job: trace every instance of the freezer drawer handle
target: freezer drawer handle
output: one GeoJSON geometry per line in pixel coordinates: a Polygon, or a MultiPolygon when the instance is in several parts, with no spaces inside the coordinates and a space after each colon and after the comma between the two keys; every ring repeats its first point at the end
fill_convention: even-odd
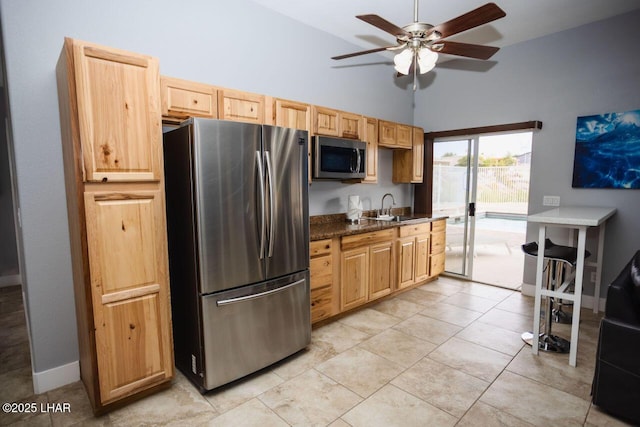
{"type": "Polygon", "coordinates": [[[305,282],[306,279],[302,279],[297,281],[281,287],[267,291],[256,294],[222,300],[217,301],[215,305],[220,306],[226,305],[243,302],[263,297],[268,295],[277,293],[298,285],[305,282]]]}

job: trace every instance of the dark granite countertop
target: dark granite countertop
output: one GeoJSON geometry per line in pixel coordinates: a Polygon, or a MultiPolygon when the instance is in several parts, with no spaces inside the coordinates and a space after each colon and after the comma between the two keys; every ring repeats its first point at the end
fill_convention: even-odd
{"type": "Polygon", "coordinates": [[[312,241],[362,233],[398,227],[404,225],[435,221],[448,218],[445,216],[430,216],[423,214],[412,214],[404,208],[403,210],[391,212],[395,215],[400,215],[406,218],[401,221],[380,221],[373,219],[366,219],[375,217],[375,211],[368,212],[364,212],[360,224],[351,224],[347,222],[345,214],[337,214],[313,216],[310,219],[310,240],[312,241]]]}

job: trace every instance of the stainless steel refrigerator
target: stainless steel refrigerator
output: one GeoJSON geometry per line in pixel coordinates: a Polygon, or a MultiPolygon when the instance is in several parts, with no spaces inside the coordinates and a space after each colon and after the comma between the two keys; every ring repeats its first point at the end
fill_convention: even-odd
{"type": "Polygon", "coordinates": [[[208,119],[192,118],[164,135],[164,157],[173,333],[176,366],[204,392],[242,377],[278,361],[306,347],[310,341],[310,301],[307,157],[308,133],[300,130],[208,119]]]}

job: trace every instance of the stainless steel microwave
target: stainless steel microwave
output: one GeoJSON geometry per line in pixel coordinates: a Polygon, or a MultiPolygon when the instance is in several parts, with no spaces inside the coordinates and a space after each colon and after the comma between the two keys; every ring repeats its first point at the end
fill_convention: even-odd
{"type": "Polygon", "coordinates": [[[318,179],[358,179],[365,178],[366,172],[366,143],[362,141],[322,136],[315,136],[313,139],[313,150],[312,154],[313,172],[313,178],[318,179]]]}

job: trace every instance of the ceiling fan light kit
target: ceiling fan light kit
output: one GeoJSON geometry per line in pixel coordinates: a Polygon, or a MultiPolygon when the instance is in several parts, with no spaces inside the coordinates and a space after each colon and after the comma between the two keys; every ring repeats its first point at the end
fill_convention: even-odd
{"type": "Polygon", "coordinates": [[[401,75],[409,75],[413,67],[414,83],[412,88],[416,89],[417,66],[420,74],[424,74],[431,70],[435,67],[439,52],[448,54],[485,60],[490,58],[500,49],[495,47],[448,41],[443,39],[504,17],[506,13],[494,3],[488,3],[453,19],[435,26],[418,21],[418,0],[414,0],[414,22],[401,28],[379,16],[374,14],[356,16],[356,17],[396,37],[397,45],[378,48],[332,57],[332,59],[337,60],[387,50],[401,50],[394,57],[395,70],[401,75]]]}

